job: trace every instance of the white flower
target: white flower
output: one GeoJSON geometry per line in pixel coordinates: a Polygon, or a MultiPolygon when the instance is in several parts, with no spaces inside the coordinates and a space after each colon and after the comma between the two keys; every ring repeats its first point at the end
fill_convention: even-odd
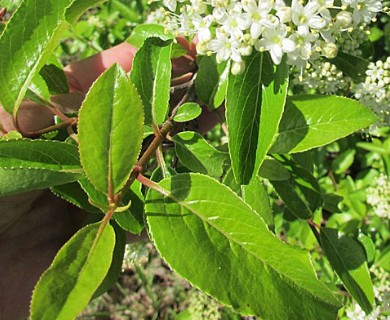
{"type": "Polygon", "coordinates": [[[268,0],[264,1],[257,2],[256,0],[250,0],[243,2],[243,9],[248,15],[250,19],[250,33],[253,39],[257,39],[261,34],[264,25],[265,26],[271,27],[279,21],[275,21],[274,16],[270,16],[269,13],[273,7],[272,2],[268,0]]]}
{"type": "Polygon", "coordinates": [[[319,30],[326,26],[326,20],[318,14],[320,9],[319,4],[315,1],[309,2],[305,7],[297,0],[293,0],[291,5],[292,11],[292,20],[296,26],[300,29],[305,28],[311,28],[319,30]]]}
{"type": "Polygon", "coordinates": [[[357,25],[363,22],[365,23],[369,23],[374,17],[376,13],[380,12],[382,9],[382,5],[381,1],[375,0],[354,0],[350,1],[350,7],[354,9],[353,12],[353,21],[355,25],[357,25]]]}
{"type": "Polygon", "coordinates": [[[207,45],[208,50],[209,50],[216,54],[216,59],[218,63],[231,59],[236,62],[241,62],[242,60],[241,56],[238,50],[240,44],[237,39],[230,37],[223,29],[218,29],[216,32],[216,38],[210,41],[207,45]]]}
{"type": "Polygon", "coordinates": [[[255,45],[255,48],[260,51],[266,50],[270,52],[273,62],[277,65],[279,65],[285,52],[290,53],[294,51],[297,45],[290,38],[286,38],[287,34],[287,30],[285,25],[282,25],[276,28],[265,28],[265,31],[263,33],[263,38],[258,41],[255,45]]]}

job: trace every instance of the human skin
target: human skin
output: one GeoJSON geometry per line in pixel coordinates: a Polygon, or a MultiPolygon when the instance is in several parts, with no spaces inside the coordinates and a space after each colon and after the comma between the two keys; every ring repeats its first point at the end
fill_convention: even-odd
{"type": "MultiPolygon", "coordinates": [[[[39,190],[0,198],[0,319],[17,320],[27,318],[32,291],[40,276],[49,265],[60,248],[83,224],[85,213],[79,209],[53,195],[49,190],[39,190]]],[[[133,58],[137,49],[125,43],[94,56],[68,66],[64,70],[68,78],[71,93],[86,92],[98,76],[113,64],[117,63],[127,72],[131,70],[133,58]]],[[[18,117],[18,127],[23,132],[33,132],[47,127],[52,124],[53,115],[47,108],[25,100],[21,106],[18,117]]],[[[193,67],[191,59],[182,58],[173,60],[172,78],[179,77],[188,73],[193,67]]],[[[218,122],[221,116],[216,113],[204,111],[198,122],[200,132],[206,132],[218,122]]],[[[2,130],[1,135],[15,128],[12,118],[0,105],[0,123],[2,130]]],[[[178,39],[180,43],[189,50],[190,56],[195,49],[182,39],[178,39]]]]}

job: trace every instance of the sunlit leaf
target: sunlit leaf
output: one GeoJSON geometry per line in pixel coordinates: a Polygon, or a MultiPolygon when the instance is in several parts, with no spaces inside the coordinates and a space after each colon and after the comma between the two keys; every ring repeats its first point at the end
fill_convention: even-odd
{"type": "Polygon", "coordinates": [[[163,180],[158,184],[159,192],[152,190],[148,191],[145,209],[151,236],[161,255],[173,269],[197,287],[238,311],[243,315],[253,314],[265,319],[336,319],[339,303],[323,284],[318,281],[307,253],[300,249],[285,244],[269,231],[265,223],[256,212],[232,191],[212,178],[198,174],[180,174],[163,180]]]}
{"type": "Polygon", "coordinates": [[[108,224],[102,233],[98,234],[100,223],[96,223],[87,226],[77,232],[60,250],[56,256],[51,266],[47,269],[38,282],[34,290],[31,305],[31,320],[50,320],[55,319],[59,320],[74,319],[82,309],[86,306],[96,290],[105,277],[110,267],[115,243],[115,234],[113,228],[108,224]]]}
{"type": "Polygon", "coordinates": [[[117,64],[106,70],[92,86],[83,103],[79,114],[78,133],[81,163],[87,176],[97,190],[107,195],[117,194],[123,187],[128,179],[131,171],[137,160],[140,151],[143,135],[143,110],[141,100],[131,80],[117,64]]]}

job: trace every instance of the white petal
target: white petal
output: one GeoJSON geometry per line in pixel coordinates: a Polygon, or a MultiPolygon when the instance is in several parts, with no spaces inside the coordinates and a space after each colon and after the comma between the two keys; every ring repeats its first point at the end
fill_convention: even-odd
{"type": "Polygon", "coordinates": [[[296,46],[295,42],[290,39],[283,39],[282,42],[283,51],[286,52],[293,52],[295,50],[296,46]]]}
{"type": "Polygon", "coordinates": [[[262,28],[260,24],[254,22],[254,24],[253,22],[250,28],[250,33],[253,39],[258,39],[261,34],[262,28]]]}

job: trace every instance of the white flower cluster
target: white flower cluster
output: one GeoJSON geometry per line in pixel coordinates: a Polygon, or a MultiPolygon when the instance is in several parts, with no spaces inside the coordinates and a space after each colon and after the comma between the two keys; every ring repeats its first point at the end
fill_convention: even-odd
{"type": "Polygon", "coordinates": [[[293,88],[299,86],[300,86],[303,91],[307,93],[334,94],[342,92],[346,92],[350,84],[351,79],[343,74],[335,65],[329,62],[324,62],[321,60],[316,60],[309,66],[311,67],[305,69],[303,73],[294,73],[293,78],[291,84],[293,88]]]}
{"type": "Polygon", "coordinates": [[[310,0],[306,1],[294,0],[288,2],[283,0],[162,0],[165,7],[171,11],[167,14],[166,25],[169,30],[185,36],[198,35],[197,50],[199,54],[215,54],[218,62],[232,60],[232,72],[238,74],[245,68],[242,57],[250,55],[253,49],[263,52],[268,50],[273,61],[277,66],[281,62],[283,55],[287,54],[287,62],[291,65],[296,65],[302,70],[306,65],[308,61],[313,61],[322,56],[329,58],[336,57],[338,50],[338,44],[337,40],[341,38],[343,33],[348,33],[369,23],[382,9],[382,1],[374,0],[310,0]]]}
{"type": "Polygon", "coordinates": [[[367,191],[368,196],[367,197],[367,203],[372,206],[375,214],[380,217],[384,219],[390,219],[390,179],[386,176],[382,174],[376,179],[371,187],[367,191]]]}
{"type": "Polygon", "coordinates": [[[389,56],[385,62],[380,60],[375,63],[370,63],[366,72],[366,78],[364,83],[358,84],[354,90],[356,99],[357,99],[377,114],[381,119],[384,125],[390,125],[390,58],[389,56]]]}

